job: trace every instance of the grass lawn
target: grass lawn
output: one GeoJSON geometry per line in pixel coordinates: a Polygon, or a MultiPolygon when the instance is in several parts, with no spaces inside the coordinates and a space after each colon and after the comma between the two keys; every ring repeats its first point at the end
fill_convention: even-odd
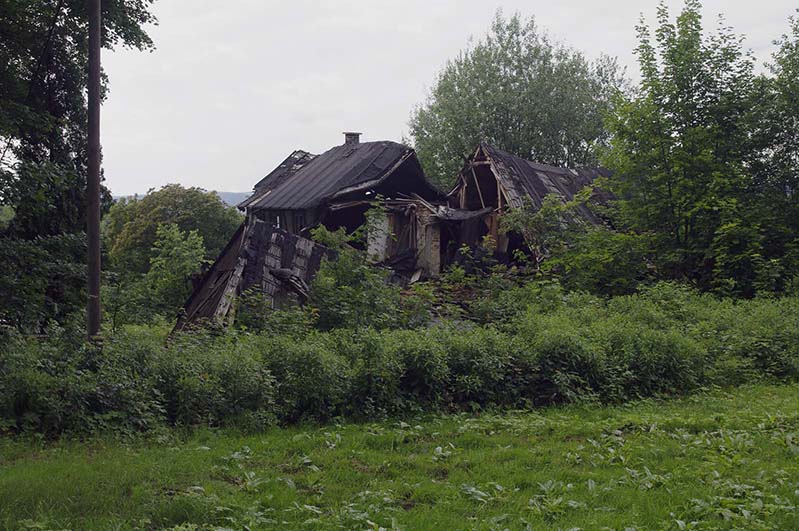
{"type": "Polygon", "coordinates": [[[379,529],[799,529],[799,385],[769,386],[760,385],[725,391],[714,391],[674,401],[645,401],[618,407],[583,406],[498,414],[421,417],[366,424],[335,424],[277,429],[256,436],[204,429],[180,440],[169,434],[164,440],[123,444],[106,438],[83,442],[38,443],[31,440],[0,440],[0,527],[11,529],[205,529],[318,528],[379,529]]]}

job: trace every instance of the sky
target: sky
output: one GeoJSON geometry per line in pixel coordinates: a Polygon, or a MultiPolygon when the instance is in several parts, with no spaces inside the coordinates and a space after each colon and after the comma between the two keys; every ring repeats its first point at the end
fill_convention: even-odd
{"type": "MultiPolygon", "coordinates": [[[[102,110],[102,138],[106,184],[115,196],[139,193],[171,183],[220,191],[245,192],[296,148],[319,153],[343,142],[343,131],[362,131],[361,141],[404,139],[411,110],[425,99],[441,67],[468,45],[469,38],[484,36],[497,9],[532,17],[553,37],[595,58],[602,53],[617,57],[635,79],[635,25],[642,14],[652,23],[657,1],[615,0],[594,1],[576,0],[291,0],[157,0],[153,8],[159,25],[148,28],[157,48],[152,53],[121,49],[103,52],[103,66],[110,80],[110,92],[102,110]]],[[[770,57],[773,41],[788,30],[788,17],[795,13],[795,0],[704,0],[704,28],[715,28],[719,12],[736,31],[747,36],[746,45],[761,63],[770,57]]],[[[668,0],[672,15],[678,13],[682,0],[668,0]]]]}

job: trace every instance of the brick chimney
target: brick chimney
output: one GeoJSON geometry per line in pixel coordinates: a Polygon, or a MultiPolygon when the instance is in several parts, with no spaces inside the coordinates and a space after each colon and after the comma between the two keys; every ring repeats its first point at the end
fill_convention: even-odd
{"type": "Polygon", "coordinates": [[[345,141],[343,145],[355,145],[359,144],[359,138],[361,134],[360,132],[344,132],[345,141]]]}

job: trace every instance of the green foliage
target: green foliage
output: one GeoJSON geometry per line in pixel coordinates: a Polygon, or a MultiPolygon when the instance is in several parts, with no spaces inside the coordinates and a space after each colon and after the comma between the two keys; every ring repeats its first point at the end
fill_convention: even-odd
{"type": "Polygon", "coordinates": [[[679,285],[657,284],[640,293],[608,299],[566,291],[549,281],[504,288],[507,297],[496,303],[497,314],[484,314],[482,325],[460,322],[412,330],[362,328],[282,333],[274,328],[259,333],[181,334],[164,345],[151,328],[134,329],[109,337],[101,353],[83,344],[81,334],[50,330],[48,338],[25,338],[12,334],[5,339],[7,355],[0,361],[1,424],[14,431],[39,431],[48,434],[114,429],[129,433],[152,429],[165,424],[208,425],[230,424],[256,430],[275,421],[285,423],[342,416],[368,418],[424,411],[471,410],[498,407],[513,408],[571,402],[617,403],[642,398],[684,394],[712,385],[725,386],[755,381],[796,381],[799,377],[799,298],[734,301],[701,294],[679,285]]]}
{"type": "MultiPolygon", "coordinates": [[[[56,236],[62,234],[77,234],[86,230],[86,178],[75,170],[67,167],[49,162],[33,163],[19,163],[14,172],[0,171],[0,196],[2,202],[12,210],[13,214],[2,233],[8,236],[23,239],[33,239],[39,236],[56,236]]],[[[111,194],[106,188],[101,189],[101,212],[107,212],[111,204],[111,194]]]]}
{"type": "Polygon", "coordinates": [[[109,430],[131,433],[154,429],[162,422],[163,412],[160,394],[153,388],[150,378],[152,345],[141,337],[134,343],[114,340],[102,351],[84,342],[79,332],[50,327],[47,340],[25,339],[14,335],[4,347],[5,352],[0,362],[0,409],[7,426],[17,430],[38,432],[51,436],[66,432],[78,434],[109,430]]]}
{"type": "Polygon", "coordinates": [[[573,234],[567,245],[560,248],[544,263],[542,268],[548,275],[558,279],[567,289],[609,296],[631,294],[655,277],[651,264],[651,246],[647,236],[633,233],[618,232],[604,227],[588,227],[573,234]]]}
{"type": "MultiPolygon", "coordinates": [[[[85,1],[77,0],[49,0],[37,2],[4,0],[0,5],[0,41],[3,45],[0,49],[0,196],[2,203],[14,208],[15,216],[4,230],[6,234],[25,239],[81,232],[85,229],[86,145],[86,66],[88,58],[88,20],[85,1]]],[[[155,21],[149,10],[152,0],[113,0],[103,2],[103,48],[112,49],[118,45],[144,50],[153,48],[153,43],[143,29],[143,25],[155,21]]],[[[110,193],[103,188],[103,209],[107,211],[111,201],[110,193]]],[[[107,94],[107,82],[103,78],[103,94],[107,94]]]]}
{"type": "Polygon", "coordinates": [[[207,192],[199,188],[186,188],[173,184],[149,192],[143,198],[121,199],[115,203],[104,220],[104,234],[113,268],[121,273],[146,273],[150,268],[159,225],[174,224],[183,232],[195,231],[203,239],[205,259],[212,260],[216,258],[240,224],[243,219],[235,208],[226,206],[215,192],[207,192]]]}
{"type": "Polygon", "coordinates": [[[75,434],[112,431],[128,434],[152,430],[165,425],[216,425],[233,424],[250,429],[260,429],[275,421],[273,401],[274,382],[267,368],[257,356],[237,347],[235,343],[219,337],[217,348],[207,348],[212,339],[204,335],[184,335],[164,346],[162,330],[155,334],[153,328],[116,334],[107,339],[101,350],[85,343],[80,330],[49,328],[47,339],[27,339],[14,335],[7,339],[7,354],[0,362],[0,409],[5,426],[14,430],[40,432],[50,436],[65,432],[75,434]]]}
{"type": "Polygon", "coordinates": [[[420,159],[429,175],[445,188],[462,165],[463,157],[471,153],[477,143],[485,141],[517,155],[544,163],[572,166],[595,163],[597,149],[608,140],[601,117],[610,108],[610,94],[623,83],[615,61],[605,56],[592,63],[578,51],[554,41],[536,26],[534,19],[524,20],[517,14],[507,19],[498,11],[488,33],[446,64],[438,76],[426,102],[415,109],[410,120],[410,132],[420,159]]]}
{"type": "Polygon", "coordinates": [[[170,314],[182,306],[191,291],[190,277],[200,269],[205,251],[202,238],[195,230],[184,234],[175,224],[165,224],[157,226],[156,237],[151,253],[150,267],[145,277],[158,307],[170,314]]]}
{"type": "Polygon", "coordinates": [[[796,164],[799,144],[796,140],[796,92],[788,93],[795,83],[797,24],[792,18],[792,36],[784,36],[774,57],[771,76],[754,74],[754,60],[742,48],[742,39],[723,26],[711,35],[703,32],[699,1],[690,0],[673,22],[664,4],[659,7],[655,35],[643,22],[638,26],[639,44],[636,50],[643,78],[638,89],[628,96],[619,95],[607,123],[613,138],[603,161],[614,172],[609,185],[618,198],[614,222],[618,230],[646,235],[658,276],[667,279],[687,279],[702,289],[713,289],[723,295],[748,296],[782,290],[786,281],[794,274],[786,258],[796,232],[796,164]]]}
{"type": "Polygon", "coordinates": [[[235,328],[249,332],[264,333],[301,337],[308,333],[313,327],[316,321],[314,309],[309,307],[292,306],[275,309],[258,286],[245,291],[236,299],[235,322],[235,328]]]}
{"type": "Polygon", "coordinates": [[[538,267],[548,254],[557,251],[556,247],[561,247],[567,245],[567,234],[577,230],[580,224],[574,210],[577,205],[576,201],[564,203],[561,197],[555,194],[547,194],[539,207],[534,206],[529,198],[524,198],[524,203],[521,208],[514,209],[503,215],[501,219],[501,227],[504,232],[515,232],[523,236],[529,249],[533,263],[538,267]]]}
{"type": "MultiPolygon", "coordinates": [[[[86,150],[86,66],[88,59],[88,20],[85,1],[77,0],[49,0],[37,2],[3,0],[1,9],[3,16],[0,22],[0,42],[4,43],[0,52],[0,136],[3,162],[8,162],[7,147],[20,162],[49,162],[84,175],[86,150]]],[[[141,50],[153,50],[153,43],[142,27],[156,20],[149,10],[152,0],[111,0],[103,2],[102,25],[102,46],[108,50],[120,45],[141,50]]],[[[107,93],[107,79],[103,79],[103,94],[107,93]]]]}
{"type": "Polygon", "coordinates": [[[106,280],[101,287],[101,297],[107,323],[113,332],[128,324],[138,324],[154,322],[161,318],[173,319],[192,291],[192,280],[199,272],[204,262],[205,249],[200,235],[195,231],[185,233],[173,224],[162,224],[156,230],[156,240],[151,251],[150,267],[148,272],[144,274],[129,272],[111,272],[106,275],[106,280]]]}
{"type": "Polygon", "coordinates": [[[513,210],[502,216],[501,229],[507,232],[515,232],[524,236],[530,254],[522,259],[531,263],[535,273],[558,280],[567,289],[605,295],[620,295],[634,293],[639,285],[649,280],[652,275],[650,264],[651,245],[646,235],[615,231],[603,225],[596,226],[588,224],[578,211],[579,207],[603,210],[599,205],[592,205],[590,201],[591,188],[585,188],[571,201],[565,202],[555,194],[548,194],[537,210],[528,200],[522,208],[513,210]]]}
{"type": "Polygon", "coordinates": [[[142,324],[147,323],[157,324],[160,319],[165,319],[167,315],[159,314],[158,302],[153,299],[151,288],[144,275],[121,275],[114,273],[107,273],[104,281],[101,285],[101,306],[103,310],[103,317],[105,325],[109,327],[111,332],[115,333],[126,325],[142,324]]]}
{"type": "Polygon", "coordinates": [[[347,364],[343,357],[331,351],[328,347],[318,336],[311,335],[302,342],[290,337],[278,337],[273,340],[259,341],[258,346],[264,364],[274,376],[277,383],[277,409],[280,419],[286,421],[294,421],[305,418],[328,418],[340,410],[342,403],[346,402],[350,374],[347,364]]]}
{"type": "Polygon", "coordinates": [[[311,284],[311,295],[309,303],[316,313],[316,325],[322,330],[337,328],[359,328],[371,326],[381,328],[394,326],[398,313],[392,310],[400,306],[400,293],[398,287],[387,284],[387,271],[372,266],[367,261],[364,253],[346,244],[355,236],[345,234],[343,227],[333,232],[321,226],[313,230],[313,237],[321,243],[336,250],[338,254],[336,258],[332,260],[325,258],[311,284]]]}
{"type": "MultiPolygon", "coordinates": [[[[1,252],[10,272],[0,283],[0,315],[18,327],[33,330],[40,329],[50,318],[65,322],[66,314],[85,305],[83,286],[85,282],[85,245],[82,233],[86,226],[86,76],[88,27],[85,2],[81,0],[45,0],[36,2],[4,0],[0,3],[0,167],[1,252]]],[[[151,0],[110,0],[103,2],[102,44],[107,50],[119,45],[141,49],[152,49],[153,44],[142,27],[155,19],[149,11],[151,0]]],[[[103,187],[100,207],[106,212],[111,202],[110,193],[103,187]]],[[[107,94],[106,77],[102,93],[107,94]]]]}
{"type": "Polygon", "coordinates": [[[276,384],[267,366],[261,362],[260,358],[235,341],[235,336],[228,339],[214,339],[204,334],[186,334],[171,340],[167,348],[156,349],[152,363],[153,385],[158,396],[162,397],[167,423],[189,426],[196,425],[236,425],[249,429],[261,429],[273,423],[276,417],[274,405],[276,384]],[[215,342],[217,348],[207,348],[215,342]]]}
{"type": "Polygon", "coordinates": [[[39,332],[51,319],[64,323],[70,314],[85,307],[86,268],[85,264],[86,250],[85,235],[68,235],[41,237],[30,240],[21,240],[10,238],[0,238],[0,261],[3,265],[3,273],[0,277],[0,320],[20,330],[39,332]]]}
{"type": "Polygon", "coordinates": [[[14,216],[14,210],[11,206],[7,205],[0,205],[0,232],[4,232],[10,223],[14,216]]]}

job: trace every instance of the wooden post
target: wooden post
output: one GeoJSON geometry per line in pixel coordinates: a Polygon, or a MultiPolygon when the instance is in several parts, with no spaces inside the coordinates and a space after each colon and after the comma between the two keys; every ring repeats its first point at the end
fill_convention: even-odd
{"type": "Polygon", "coordinates": [[[480,186],[473,166],[472,165],[471,170],[471,171],[475,185],[477,189],[479,198],[482,206],[483,208],[487,208],[485,203],[482,195],[480,186]]]}
{"type": "Polygon", "coordinates": [[[89,27],[88,110],[88,164],[87,187],[87,219],[88,273],[87,330],[90,339],[96,339],[100,331],[101,316],[100,311],[100,158],[100,127],[101,23],[101,0],[87,0],[87,7],[89,27]]]}

